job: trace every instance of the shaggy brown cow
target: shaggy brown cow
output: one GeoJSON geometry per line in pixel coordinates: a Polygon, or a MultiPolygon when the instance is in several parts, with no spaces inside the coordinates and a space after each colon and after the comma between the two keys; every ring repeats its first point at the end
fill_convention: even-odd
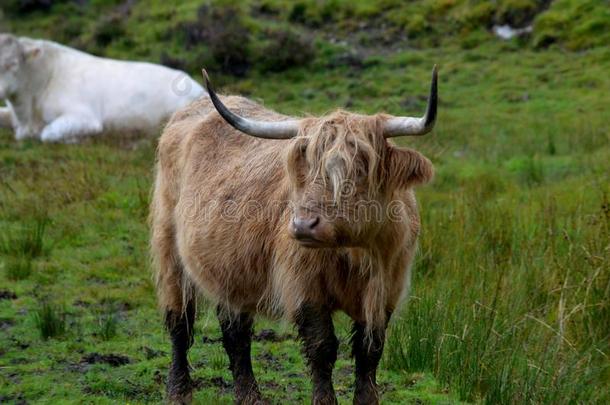
{"type": "Polygon", "coordinates": [[[426,114],[423,118],[395,117],[381,114],[365,116],[339,110],[323,117],[290,118],[274,112],[244,98],[232,96],[217,97],[206,78],[210,98],[204,98],[173,115],[160,140],[152,212],[152,251],[155,262],[158,295],[172,341],[173,353],[167,388],[170,400],[181,403],[190,401],[192,388],[186,354],[193,341],[196,293],[201,293],[217,305],[223,344],[229,356],[237,403],[256,403],[262,399],[252,370],[250,352],[254,315],[280,316],[295,322],[313,378],[313,404],[336,404],[331,375],[339,346],[333,330],[332,313],[341,309],[354,320],[352,344],[355,361],[355,403],[378,403],[376,371],[383,347],[387,322],[407,289],[420,224],[413,186],[430,181],[434,170],[429,160],[414,150],[394,146],[387,137],[424,134],[431,130],[436,117],[437,83],[435,67],[426,114]]]}

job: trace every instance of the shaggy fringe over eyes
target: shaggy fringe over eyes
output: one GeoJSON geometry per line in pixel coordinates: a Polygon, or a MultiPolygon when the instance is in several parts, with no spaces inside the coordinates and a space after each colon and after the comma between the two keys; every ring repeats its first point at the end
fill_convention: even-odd
{"type": "Polygon", "coordinates": [[[289,152],[287,160],[288,172],[293,184],[305,181],[314,181],[321,180],[324,185],[331,185],[335,202],[339,202],[342,197],[348,197],[356,190],[346,181],[353,181],[366,173],[369,197],[373,196],[380,190],[382,177],[380,171],[381,163],[385,157],[386,142],[383,136],[383,127],[386,117],[382,115],[368,116],[358,115],[342,111],[337,111],[325,117],[304,119],[295,142],[295,146],[289,152]],[[302,146],[307,144],[306,160],[311,163],[305,179],[299,177],[299,162],[302,146]]]}

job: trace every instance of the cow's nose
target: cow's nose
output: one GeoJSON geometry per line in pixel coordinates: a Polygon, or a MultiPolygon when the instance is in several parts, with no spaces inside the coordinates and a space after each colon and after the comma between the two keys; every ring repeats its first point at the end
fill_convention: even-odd
{"type": "Polygon", "coordinates": [[[297,238],[302,237],[312,237],[313,232],[320,222],[320,218],[317,216],[313,217],[293,217],[292,223],[295,235],[297,238]]]}

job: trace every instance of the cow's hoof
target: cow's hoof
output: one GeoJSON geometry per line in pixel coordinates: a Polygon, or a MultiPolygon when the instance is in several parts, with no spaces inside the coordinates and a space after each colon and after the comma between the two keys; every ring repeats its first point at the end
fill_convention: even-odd
{"type": "Polygon", "coordinates": [[[259,392],[258,386],[254,385],[247,388],[243,388],[237,387],[235,391],[235,403],[239,405],[269,405],[271,402],[263,398],[260,391],[259,392]]]}
{"type": "Polygon", "coordinates": [[[334,393],[334,392],[330,393],[327,393],[315,395],[312,401],[313,405],[337,405],[338,403],[337,399],[334,393]]]}
{"type": "Polygon", "coordinates": [[[369,386],[362,389],[357,389],[354,396],[353,405],[379,405],[379,396],[377,390],[374,388],[369,386]]]}
{"type": "Polygon", "coordinates": [[[182,373],[171,373],[168,380],[167,391],[168,402],[171,404],[180,405],[192,403],[192,398],[193,384],[188,374],[182,373]]]}
{"type": "Polygon", "coordinates": [[[236,404],[243,405],[267,405],[271,403],[263,398],[262,397],[258,388],[248,390],[247,392],[240,391],[242,392],[236,392],[236,404]]]}
{"type": "Polygon", "coordinates": [[[237,404],[242,405],[271,405],[270,401],[266,400],[261,397],[248,397],[240,401],[236,401],[237,404]]]}
{"type": "Polygon", "coordinates": [[[168,396],[168,402],[173,405],[190,405],[192,402],[192,391],[191,391],[187,393],[177,394],[172,394],[168,396]]]}

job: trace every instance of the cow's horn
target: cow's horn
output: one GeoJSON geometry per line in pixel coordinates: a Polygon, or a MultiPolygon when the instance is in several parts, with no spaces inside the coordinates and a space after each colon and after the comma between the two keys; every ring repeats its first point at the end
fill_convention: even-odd
{"type": "Polygon", "coordinates": [[[384,136],[387,138],[401,136],[416,136],[423,135],[429,132],[433,129],[435,123],[437,112],[437,102],[438,98],[437,87],[437,66],[435,65],[432,72],[432,78],[428,100],[428,103],[425,115],[421,118],[411,117],[395,117],[388,120],[385,125],[384,130],[384,136]]]}
{"type": "Polygon", "coordinates": [[[299,124],[299,120],[275,121],[258,121],[239,116],[228,109],[221,101],[213,89],[208,75],[205,69],[202,70],[206,85],[209,95],[218,113],[223,117],[225,121],[238,130],[244,133],[255,137],[269,139],[288,139],[297,135],[299,124]]]}

